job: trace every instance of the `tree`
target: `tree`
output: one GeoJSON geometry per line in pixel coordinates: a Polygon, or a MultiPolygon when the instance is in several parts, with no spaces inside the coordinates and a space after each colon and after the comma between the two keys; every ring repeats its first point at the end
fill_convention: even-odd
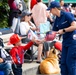
{"type": "Polygon", "coordinates": [[[0,0],[0,28],[3,28],[8,27],[8,19],[9,11],[9,7],[7,1],[8,0],[0,0]]]}
{"type": "MultiPolygon", "coordinates": [[[[9,11],[9,7],[7,1],[9,0],[0,0],[0,28],[3,28],[8,27],[8,21],[9,11]]],[[[26,4],[28,1],[28,0],[24,0],[26,4]]]]}

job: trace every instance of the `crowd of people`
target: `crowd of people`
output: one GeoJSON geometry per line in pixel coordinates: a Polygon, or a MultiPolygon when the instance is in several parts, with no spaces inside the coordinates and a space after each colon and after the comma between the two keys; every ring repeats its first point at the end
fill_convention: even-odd
{"type": "MultiPolygon", "coordinates": [[[[45,38],[47,32],[52,30],[56,32],[56,34],[58,34],[62,35],[62,40],[63,38],[62,44],[62,48],[61,61],[60,65],[61,71],[61,75],[76,75],[75,69],[76,69],[75,65],[76,61],[76,51],[75,53],[76,45],[76,25],[75,19],[76,15],[76,6],[70,5],[64,3],[64,0],[60,0],[60,2],[52,1],[50,1],[48,8],[47,5],[42,2],[42,0],[31,0],[30,3],[30,10],[28,10],[24,1],[25,0],[8,0],[8,4],[10,8],[8,24],[11,29],[12,29],[15,34],[10,37],[10,43],[14,46],[10,51],[10,55],[7,53],[3,55],[11,56],[9,60],[13,62],[11,63],[6,62],[5,58],[1,56],[1,51],[0,54],[0,66],[4,66],[5,67],[0,67],[0,70],[4,71],[4,75],[18,75],[22,75],[22,65],[24,62],[24,51],[27,50],[34,45],[37,44],[37,48],[38,52],[37,61],[35,62],[40,63],[42,60],[42,53],[45,52],[45,57],[48,57],[49,55],[49,50],[50,44],[45,38]],[[28,45],[22,46],[21,42],[28,45]],[[21,37],[23,37],[26,36],[26,38],[21,39],[21,37]],[[13,70],[13,74],[12,73],[13,70]]],[[[3,47],[2,44],[1,46],[3,47]]]]}

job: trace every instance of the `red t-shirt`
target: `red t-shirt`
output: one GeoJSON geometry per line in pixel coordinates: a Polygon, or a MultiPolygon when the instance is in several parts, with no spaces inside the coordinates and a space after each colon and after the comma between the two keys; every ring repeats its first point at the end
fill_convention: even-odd
{"type": "Polygon", "coordinates": [[[28,50],[33,44],[33,42],[31,40],[27,45],[23,46],[14,47],[10,50],[10,54],[15,64],[22,64],[24,61],[24,50],[28,50]]]}

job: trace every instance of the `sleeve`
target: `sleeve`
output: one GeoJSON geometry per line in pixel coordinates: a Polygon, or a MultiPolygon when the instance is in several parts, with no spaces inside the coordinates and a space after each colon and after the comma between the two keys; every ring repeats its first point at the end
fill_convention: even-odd
{"type": "Polygon", "coordinates": [[[71,13],[66,13],[65,15],[66,19],[70,25],[71,25],[71,24],[74,20],[74,15],[71,13]]]}
{"type": "Polygon", "coordinates": [[[30,27],[32,28],[36,28],[35,24],[30,21],[31,26],[30,27]]]}
{"type": "Polygon", "coordinates": [[[31,40],[28,44],[27,42],[27,45],[23,46],[24,51],[25,50],[28,50],[33,44],[33,42],[31,40]]]}
{"type": "Polygon", "coordinates": [[[14,49],[10,50],[10,54],[11,56],[13,61],[16,62],[17,62],[16,55],[16,50],[13,48],[14,49]]]}

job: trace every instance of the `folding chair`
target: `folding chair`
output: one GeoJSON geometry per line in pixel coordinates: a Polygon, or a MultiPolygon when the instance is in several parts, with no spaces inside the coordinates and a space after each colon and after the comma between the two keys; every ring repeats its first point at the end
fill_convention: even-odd
{"type": "MultiPolygon", "coordinates": [[[[24,54],[25,62],[27,62],[31,61],[31,62],[35,59],[34,55],[37,53],[37,49],[34,53],[34,46],[38,47],[37,46],[39,45],[35,44],[28,49],[30,50],[26,50],[24,54]]],[[[30,40],[29,41],[26,37],[28,36],[26,35],[24,36],[22,36],[22,42],[23,44],[27,44],[30,40]]]]}

